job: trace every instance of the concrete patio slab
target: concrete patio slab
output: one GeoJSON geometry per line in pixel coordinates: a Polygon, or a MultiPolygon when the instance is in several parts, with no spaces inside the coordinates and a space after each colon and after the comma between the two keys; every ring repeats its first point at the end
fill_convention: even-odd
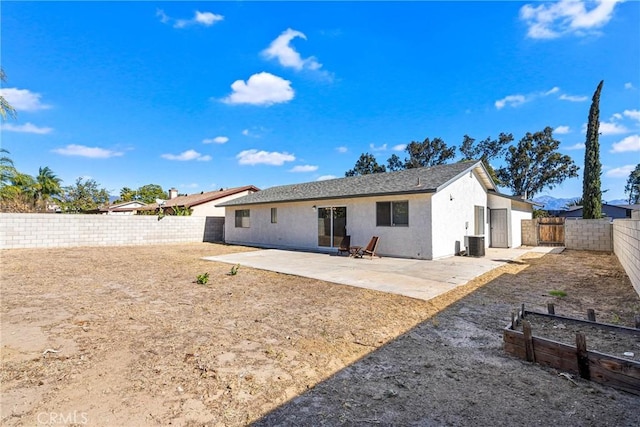
{"type": "Polygon", "coordinates": [[[561,252],[563,248],[551,247],[529,247],[510,249],[487,249],[485,257],[450,257],[431,261],[410,259],[384,257],[380,258],[354,258],[323,253],[315,253],[269,249],[209,257],[203,259],[214,261],[312,278],[329,282],[387,292],[424,300],[428,300],[457,287],[493,269],[512,261],[528,252],[555,253],[561,252]]]}

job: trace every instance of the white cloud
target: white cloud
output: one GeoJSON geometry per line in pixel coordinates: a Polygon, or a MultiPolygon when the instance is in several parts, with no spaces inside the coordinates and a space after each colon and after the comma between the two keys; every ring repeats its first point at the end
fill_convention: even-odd
{"type": "Polygon", "coordinates": [[[229,141],[229,138],[225,136],[218,136],[214,138],[204,139],[202,142],[205,144],[215,143],[218,144],[224,144],[229,141]]]}
{"type": "Polygon", "coordinates": [[[341,147],[337,147],[336,150],[337,151],[340,153],[346,153],[348,150],[348,148],[344,146],[339,146],[341,147]]]}
{"type": "Polygon", "coordinates": [[[624,84],[624,88],[628,90],[634,89],[635,88],[633,84],[630,82],[628,82],[624,84]]]}
{"type": "Polygon", "coordinates": [[[212,158],[208,155],[204,155],[192,149],[190,149],[176,155],[174,154],[162,154],[161,157],[168,160],[181,161],[189,161],[193,160],[200,161],[210,161],[212,158]]]}
{"type": "Polygon", "coordinates": [[[202,25],[207,27],[211,26],[217,22],[224,20],[224,16],[208,12],[195,11],[192,19],[175,19],[169,16],[162,10],[159,8],[156,12],[156,16],[160,19],[160,22],[167,24],[174,21],[173,28],[183,28],[194,25],[202,25]]]}
{"type": "Polygon", "coordinates": [[[546,97],[555,94],[559,94],[558,99],[573,102],[581,102],[585,101],[589,98],[585,96],[579,96],[564,94],[560,94],[560,88],[556,86],[551,89],[546,91],[539,91],[526,94],[519,94],[509,95],[499,100],[495,101],[494,105],[497,109],[501,109],[506,106],[517,107],[521,105],[532,101],[538,98],[546,97]]]}
{"type": "Polygon", "coordinates": [[[516,95],[509,95],[499,100],[495,101],[495,106],[497,109],[501,109],[508,105],[508,106],[512,107],[516,107],[523,104],[529,100],[523,95],[518,94],[516,95]]]}
{"type": "Polygon", "coordinates": [[[210,26],[217,22],[224,20],[224,16],[216,14],[209,12],[204,12],[196,11],[193,20],[198,23],[206,26],[210,26]]]}
{"type": "Polygon", "coordinates": [[[404,151],[406,149],[407,145],[408,144],[399,144],[392,147],[393,152],[394,151],[404,151]]]}
{"type": "Polygon", "coordinates": [[[628,178],[630,174],[633,170],[635,170],[636,165],[626,165],[621,167],[615,168],[609,170],[604,174],[608,177],[617,178],[628,178]]]}
{"type": "Polygon", "coordinates": [[[42,103],[40,99],[42,95],[41,94],[32,92],[26,89],[8,88],[2,88],[0,91],[0,95],[17,111],[35,111],[52,108],[51,106],[42,103]]]}
{"type": "Polygon", "coordinates": [[[323,66],[313,57],[302,59],[300,55],[289,43],[295,38],[301,38],[306,40],[306,35],[290,28],[286,30],[271,43],[268,48],[262,51],[262,55],[269,59],[277,59],[282,66],[293,68],[297,70],[307,69],[312,70],[318,70],[323,66]]]}
{"type": "MultiPolygon", "coordinates": [[[[602,135],[614,135],[628,133],[629,131],[625,126],[612,122],[599,122],[599,133],[602,135]]],[[[584,129],[586,130],[586,125],[584,125],[584,129]]]]}
{"type": "Polygon", "coordinates": [[[22,125],[16,125],[9,123],[3,123],[0,128],[4,131],[17,132],[24,133],[43,134],[47,134],[53,131],[53,128],[47,127],[39,127],[28,122],[22,125]]]}
{"type": "Polygon", "coordinates": [[[169,22],[171,18],[161,9],[157,9],[156,12],[156,16],[161,20],[159,21],[163,23],[167,23],[169,22]]]}
{"type": "Polygon", "coordinates": [[[579,96],[573,95],[561,94],[559,97],[560,100],[563,100],[573,102],[583,102],[588,100],[588,96],[579,96]]]}
{"type": "Polygon", "coordinates": [[[289,171],[292,172],[313,172],[317,170],[318,170],[318,166],[310,165],[296,165],[289,171]]]}
{"type": "Polygon", "coordinates": [[[614,153],[627,152],[631,152],[640,151],[640,135],[631,135],[626,137],[620,141],[613,144],[611,152],[614,153]]]}
{"type": "Polygon", "coordinates": [[[562,0],[558,2],[548,2],[537,5],[527,4],[520,9],[520,17],[528,26],[527,36],[536,39],[553,39],[569,34],[574,34],[580,36],[591,34],[597,34],[597,30],[605,25],[611,20],[616,4],[624,0],[596,0],[595,3],[581,0],[562,0]]]}
{"type": "Polygon", "coordinates": [[[250,135],[250,133],[249,129],[244,129],[241,133],[243,134],[241,135],[248,136],[250,135]]]}
{"type": "Polygon", "coordinates": [[[555,128],[554,131],[557,134],[566,134],[570,133],[570,127],[568,126],[559,126],[555,128]]]}
{"type": "Polygon", "coordinates": [[[294,161],[296,159],[294,155],[284,152],[275,152],[259,151],[255,149],[248,150],[244,150],[235,157],[239,160],[239,164],[246,165],[266,164],[269,165],[281,166],[286,162],[294,161]]]}
{"type": "Polygon", "coordinates": [[[387,149],[387,144],[383,144],[383,145],[377,147],[373,144],[371,143],[369,146],[372,151],[386,151],[387,149]]]}
{"type": "Polygon", "coordinates": [[[585,143],[577,143],[573,145],[565,148],[567,150],[580,150],[585,149],[585,143]]]}
{"type": "Polygon", "coordinates": [[[614,113],[612,116],[612,120],[621,120],[623,118],[622,114],[618,113],[614,113]]]}
{"type": "Polygon", "coordinates": [[[623,113],[623,115],[630,118],[634,120],[640,121],[640,110],[625,110],[623,113]]]}
{"type": "Polygon", "coordinates": [[[71,144],[64,147],[51,150],[53,152],[61,155],[70,156],[74,156],[92,158],[105,158],[118,157],[123,155],[125,153],[122,152],[105,149],[97,147],[89,147],[82,145],[71,144]]]}
{"type": "Polygon", "coordinates": [[[235,81],[231,86],[233,92],[222,101],[228,104],[240,104],[263,105],[268,106],[277,103],[284,103],[294,99],[294,92],[289,81],[266,72],[262,72],[253,75],[245,82],[241,80],[235,81]]]}
{"type": "Polygon", "coordinates": [[[317,181],[321,181],[333,179],[338,178],[334,175],[322,175],[317,178],[317,181]]]}

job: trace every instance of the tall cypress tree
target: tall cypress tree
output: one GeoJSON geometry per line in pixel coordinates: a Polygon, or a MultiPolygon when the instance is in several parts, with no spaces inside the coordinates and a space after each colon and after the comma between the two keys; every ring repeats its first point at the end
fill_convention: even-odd
{"type": "Polygon", "coordinates": [[[596,219],[601,217],[602,209],[601,172],[601,165],[599,157],[599,105],[600,95],[603,85],[601,80],[593,96],[589,114],[585,146],[585,154],[583,178],[583,219],[596,219]]]}

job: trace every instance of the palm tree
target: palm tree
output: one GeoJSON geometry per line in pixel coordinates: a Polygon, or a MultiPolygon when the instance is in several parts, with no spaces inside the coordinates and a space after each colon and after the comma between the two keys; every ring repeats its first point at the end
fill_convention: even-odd
{"type": "MultiPolygon", "coordinates": [[[[13,162],[11,158],[5,155],[0,155],[0,185],[2,187],[10,182],[11,178],[15,173],[15,168],[13,162]]],[[[0,153],[10,154],[6,149],[0,148],[0,153]]]]}
{"type": "MultiPolygon", "coordinates": [[[[0,95],[0,115],[3,121],[9,116],[15,119],[16,117],[16,111],[3,96],[0,95]]],[[[2,82],[6,82],[6,76],[4,70],[0,66],[0,79],[2,82]]]]}
{"type": "Polygon", "coordinates": [[[32,176],[19,172],[14,170],[10,178],[8,183],[0,188],[0,210],[7,212],[32,212],[33,208],[34,192],[36,181],[32,176]]]}
{"type": "Polygon", "coordinates": [[[40,202],[46,206],[46,202],[50,200],[54,196],[58,196],[63,193],[60,185],[62,181],[61,179],[57,177],[49,167],[40,167],[38,175],[36,176],[33,194],[34,200],[34,207],[37,207],[38,203],[40,202]]]}

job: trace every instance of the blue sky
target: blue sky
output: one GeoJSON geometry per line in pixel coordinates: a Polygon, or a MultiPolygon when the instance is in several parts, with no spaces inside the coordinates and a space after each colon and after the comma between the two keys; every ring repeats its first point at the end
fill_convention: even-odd
{"type": "MultiPolygon", "coordinates": [[[[151,183],[189,193],[253,184],[261,188],[343,176],[364,152],[373,153],[382,165],[394,153],[403,158],[406,143],[441,137],[447,144],[459,146],[465,133],[479,140],[512,132],[516,142],[527,133],[553,127],[563,153],[570,155],[582,171],[586,122],[593,92],[601,79],[605,81],[600,103],[602,182],[606,200],[624,198],[623,188],[630,171],[640,162],[640,3],[635,1],[485,2],[127,2],[1,2],[1,61],[8,78],[1,92],[18,110],[18,118],[2,123],[2,144],[20,171],[35,175],[40,166],[48,166],[69,186],[79,177],[93,178],[115,196],[123,186],[134,188],[151,183]]],[[[557,197],[581,196],[581,176],[544,193],[557,197]]]]}

